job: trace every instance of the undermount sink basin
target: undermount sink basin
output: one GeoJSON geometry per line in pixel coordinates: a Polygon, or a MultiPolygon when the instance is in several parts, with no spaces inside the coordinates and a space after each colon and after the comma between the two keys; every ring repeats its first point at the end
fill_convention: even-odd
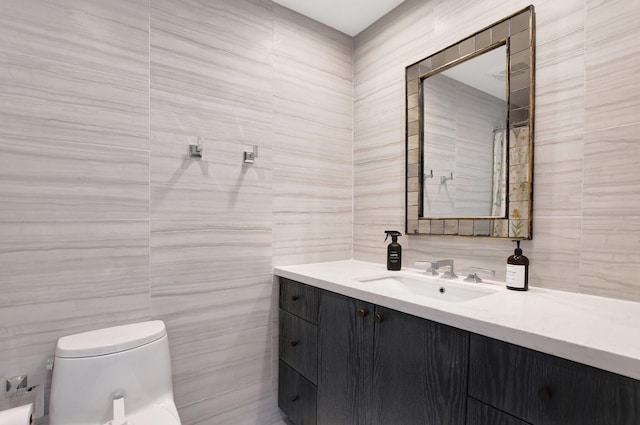
{"type": "Polygon", "coordinates": [[[416,277],[400,274],[389,274],[389,275],[361,278],[356,280],[366,285],[369,289],[395,296],[404,297],[419,297],[450,302],[462,302],[471,300],[496,293],[495,289],[489,287],[473,286],[483,284],[478,284],[444,280],[439,278],[422,277],[416,277]]]}

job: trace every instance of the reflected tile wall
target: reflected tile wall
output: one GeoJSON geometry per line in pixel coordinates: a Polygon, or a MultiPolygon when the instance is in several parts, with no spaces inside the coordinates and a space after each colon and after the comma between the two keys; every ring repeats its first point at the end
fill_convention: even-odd
{"type": "MultiPolygon", "coordinates": [[[[637,262],[633,257],[640,247],[635,231],[638,223],[637,202],[640,180],[637,176],[640,111],[637,93],[640,86],[640,59],[634,52],[638,51],[640,3],[623,1],[573,0],[563,2],[535,0],[537,46],[533,240],[522,244],[531,261],[531,285],[541,286],[640,301],[640,285],[628,279],[637,262]]],[[[384,262],[385,244],[379,234],[386,228],[404,228],[404,162],[403,71],[405,67],[529,4],[523,1],[509,2],[509,8],[494,0],[456,2],[408,0],[355,38],[354,194],[354,255],[356,259],[384,262]]],[[[505,263],[513,248],[511,242],[424,236],[403,237],[405,264],[410,267],[415,260],[454,257],[461,267],[478,266],[496,269],[499,276],[504,275],[505,263]]]]}
{"type": "MultiPolygon", "coordinates": [[[[184,424],[270,425],[282,419],[276,405],[277,361],[276,301],[272,264],[325,259],[345,259],[351,257],[352,39],[273,4],[269,0],[153,1],[16,1],[3,1],[0,19],[0,269],[0,378],[27,372],[33,383],[50,379],[44,371],[45,358],[52,354],[58,337],[75,332],[148,319],[165,320],[171,343],[175,396],[184,424]],[[259,156],[253,166],[243,165],[241,153],[257,144],[259,156]],[[188,144],[202,144],[204,157],[194,161],[187,157],[188,144]]],[[[0,398],[0,409],[34,400],[0,398]]]]}
{"type": "Polygon", "coordinates": [[[505,112],[504,101],[441,74],[423,85],[425,128],[430,130],[425,132],[426,148],[423,155],[425,159],[425,174],[433,172],[434,178],[424,180],[424,207],[435,217],[443,217],[456,215],[469,216],[491,215],[492,179],[491,170],[493,162],[493,142],[491,127],[500,127],[505,121],[505,112]],[[440,177],[454,175],[455,184],[448,183],[442,184],[440,177]],[[489,128],[483,127],[482,123],[490,123],[489,128]],[[487,137],[479,137],[480,133],[487,137]]]}

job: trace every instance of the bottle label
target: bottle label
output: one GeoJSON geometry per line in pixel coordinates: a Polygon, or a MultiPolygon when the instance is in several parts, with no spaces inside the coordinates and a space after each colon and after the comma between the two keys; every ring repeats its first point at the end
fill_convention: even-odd
{"type": "Polygon", "coordinates": [[[506,275],[506,282],[507,286],[514,288],[518,288],[525,289],[525,265],[519,265],[507,264],[506,275]]]}

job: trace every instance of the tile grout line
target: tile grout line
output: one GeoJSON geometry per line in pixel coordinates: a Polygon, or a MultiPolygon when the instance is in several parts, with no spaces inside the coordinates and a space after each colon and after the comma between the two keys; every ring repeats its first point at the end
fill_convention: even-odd
{"type": "Polygon", "coordinates": [[[584,197],[585,189],[584,185],[585,177],[585,151],[587,135],[586,113],[587,83],[587,56],[588,56],[586,35],[587,33],[587,15],[588,13],[587,0],[585,0],[583,10],[583,45],[583,90],[582,107],[583,123],[582,146],[581,169],[580,211],[580,219],[578,255],[577,285],[576,290],[579,294],[581,291],[581,279],[583,272],[583,251],[582,253],[584,230],[584,197]]]}
{"type": "Polygon", "coordinates": [[[351,37],[351,42],[351,110],[352,115],[351,120],[351,169],[352,173],[351,188],[351,259],[355,258],[355,196],[356,182],[355,184],[356,175],[355,164],[356,166],[355,155],[356,144],[355,137],[355,126],[356,122],[355,115],[355,92],[356,78],[355,73],[356,51],[356,44],[355,37],[351,37]]]}
{"type": "Polygon", "coordinates": [[[148,108],[147,112],[148,118],[148,213],[148,236],[147,240],[148,246],[147,275],[147,298],[148,302],[147,309],[147,316],[151,319],[151,250],[151,195],[151,172],[152,160],[151,147],[152,143],[151,138],[151,7],[151,0],[148,0],[148,51],[147,70],[148,108]]]}

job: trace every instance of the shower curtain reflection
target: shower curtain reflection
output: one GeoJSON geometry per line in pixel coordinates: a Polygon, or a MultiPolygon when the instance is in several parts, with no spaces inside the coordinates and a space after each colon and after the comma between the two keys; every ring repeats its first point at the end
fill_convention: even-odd
{"type": "Polygon", "coordinates": [[[506,137],[507,133],[505,128],[499,128],[494,130],[493,137],[493,174],[492,207],[491,216],[498,217],[505,217],[506,195],[506,173],[507,149],[504,147],[507,142],[506,137]]]}

